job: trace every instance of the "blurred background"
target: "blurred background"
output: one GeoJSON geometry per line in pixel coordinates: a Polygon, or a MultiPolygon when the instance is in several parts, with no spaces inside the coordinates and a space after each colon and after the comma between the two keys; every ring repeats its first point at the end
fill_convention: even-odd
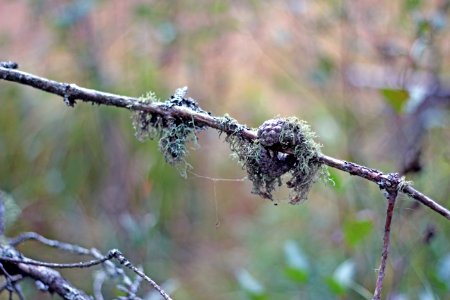
{"type": "MultiPolygon", "coordinates": [[[[294,115],[309,122],[318,135],[325,154],[389,172],[402,172],[421,191],[450,208],[450,134],[449,128],[450,85],[449,1],[344,1],[202,1],[106,1],[0,0],[0,60],[18,61],[21,70],[63,82],[72,82],[81,86],[136,97],[153,90],[162,100],[170,96],[176,88],[189,85],[189,95],[215,115],[228,114],[251,127],[258,127],[265,119],[294,115]]],[[[200,149],[192,150],[188,159],[195,173],[208,179],[190,174],[186,180],[162,159],[156,141],[141,143],[135,138],[128,110],[79,103],[71,109],[60,98],[25,86],[0,81],[0,189],[9,194],[7,235],[11,237],[25,231],[34,231],[50,238],[106,251],[118,247],[135,265],[142,265],[147,274],[169,291],[174,299],[371,299],[379,264],[386,202],[376,185],[331,169],[335,185],[316,183],[307,202],[295,207],[288,204],[286,191],[278,192],[279,206],[251,194],[251,183],[239,180],[246,174],[233,159],[223,137],[211,129],[199,134],[200,149]]],[[[393,222],[391,254],[388,265],[383,299],[450,299],[450,228],[448,220],[400,195],[393,222]]],[[[56,262],[70,262],[80,259],[30,242],[19,249],[32,258],[56,262]]],[[[77,286],[92,294],[92,269],[62,271],[64,275],[77,286]]],[[[51,299],[50,295],[39,293],[31,282],[23,288],[29,299],[51,299]]],[[[112,282],[103,289],[106,300],[121,295],[112,282]]],[[[145,285],[138,291],[144,299],[157,299],[145,285]]]]}

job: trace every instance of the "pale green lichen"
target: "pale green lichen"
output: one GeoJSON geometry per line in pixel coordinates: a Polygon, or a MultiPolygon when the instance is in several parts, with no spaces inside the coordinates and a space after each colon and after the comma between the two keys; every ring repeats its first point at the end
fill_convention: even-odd
{"type": "MultiPolygon", "coordinates": [[[[149,139],[154,139],[158,136],[162,122],[161,118],[159,116],[151,114],[147,112],[141,111],[133,111],[132,116],[132,124],[135,131],[135,135],[138,140],[142,142],[149,139]]],[[[139,97],[137,101],[144,103],[148,103],[159,102],[159,100],[154,92],[147,92],[146,95],[139,97]]]]}
{"type": "Polygon", "coordinates": [[[188,152],[187,146],[187,142],[193,142],[198,146],[194,122],[188,121],[190,122],[176,122],[176,120],[171,120],[166,126],[161,128],[160,131],[159,148],[164,157],[166,162],[177,167],[183,177],[187,176],[186,172],[190,165],[186,162],[185,158],[188,152]]]}
{"type": "Polygon", "coordinates": [[[399,181],[397,188],[397,191],[399,191],[403,192],[404,190],[407,186],[411,186],[413,185],[413,181],[407,181],[405,177],[406,176],[402,176],[399,181]]]}
{"type": "MultiPolygon", "coordinates": [[[[194,120],[189,120],[178,118],[164,118],[160,115],[141,111],[134,111],[132,117],[136,137],[141,141],[159,139],[159,148],[164,157],[166,162],[176,167],[182,176],[186,178],[186,172],[190,165],[186,162],[185,158],[188,153],[187,143],[192,142],[198,147],[196,132],[205,128],[194,123],[194,120]]],[[[192,98],[184,98],[187,91],[186,87],[177,90],[173,96],[162,104],[160,108],[169,110],[175,106],[184,106],[199,112],[204,112],[192,98]]],[[[140,98],[140,101],[148,103],[158,101],[154,93],[149,93],[144,97],[140,98]]]]}
{"type": "MultiPolygon", "coordinates": [[[[242,131],[251,129],[225,114],[224,118],[218,119],[220,126],[220,132],[227,132],[226,140],[230,145],[233,154],[247,172],[248,178],[253,184],[252,192],[265,198],[273,200],[273,192],[285,182],[287,187],[291,189],[290,198],[290,203],[295,204],[305,200],[312,185],[319,177],[328,178],[328,171],[319,160],[321,146],[314,141],[315,134],[306,122],[295,118],[280,118],[267,121],[258,129],[258,134],[263,128],[267,141],[260,135],[255,141],[242,136],[242,131]]],[[[206,126],[196,124],[193,119],[162,116],[157,114],[140,111],[134,111],[133,116],[133,125],[135,129],[137,138],[142,141],[148,139],[159,139],[159,147],[167,163],[177,167],[182,175],[186,177],[186,171],[190,166],[185,159],[188,152],[187,143],[192,142],[198,146],[196,132],[203,130],[206,126]]],[[[169,110],[176,106],[184,106],[194,111],[209,114],[200,108],[192,98],[185,98],[188,88],[180,88],[168,100],[160,104],[160,108],[169,110]]],[[[140,98],[141,102],[151,103],[159,101],[153,93],[149,93],[144,97],[140,98]]]]}
{"type": "MultiPolygon", "coordinates": [[[[306,122],[295,118],[269,120],[276,128],[273,132],[276,136],[277,141],[269,147],[261,145],[266,145],[263,140],[250,141],[237,134],[229,134],[226,140],[230,145],[232,151],[248,174],[248,178],[253,184],[253,188],[252,192],[265,198],[273,200],[273,193],[277,187],[281,186],[285,181],[287,187],[291,189],[290,198],[290,203],[295,204],[299,203],[307,199],[308,193],[312,185],[320,177],[327,178],[328,174],[327,169],[319,162],[320,150],[321,146],[314,141],[315,134],[306,122]],[[294,154],[283,154],[290,151],[294,154]]],[[[258,131],[264,126],[265,122],[258,131]]]]}

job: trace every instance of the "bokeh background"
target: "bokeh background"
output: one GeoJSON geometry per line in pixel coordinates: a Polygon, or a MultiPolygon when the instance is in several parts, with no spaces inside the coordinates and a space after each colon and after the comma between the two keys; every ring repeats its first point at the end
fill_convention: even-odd
{"type": "MultiPolygon", "coordinates": [[[[140,96],[151,90],[164,100],[178,87],[189,85],[189,95],[215,115],[229,114],[252,128],[275,116],[296,116],[309,122],[318,135],[325,154],[389,172],[402,171],[418,189],[450,208],[449,96],[436,99],[426,96],[438,90],[444,94],[450,73],[448,1],[344,1],[197,1],[106,1],[0,0],[0,59],[17,61],[22,70],[60,81],[119,94],[140,96]]],[[[156,141],[141,143],[135,138],[128,110],[79,103],[75,108],[68,108],[59,97],[3,80],[0,84],[0,189],[9,194],[7,237],[33,230],[47,237],[103,250],[117,248],[178,299],[370,299],[374,287],[382,243],[385,207],[384,197],[375,185],[341,172],[330,170],[335,185],[317,183],[306,202],[298,206],[288,205],[286,191],[278,192],[278,207],[251,194],[251,183],[240,180],[246,174],[232,158],[223,137],[212,129],[199,134],[200,149],[192,150],[188,159],[194,171],[185,179],[162,159],[156,141]]],[[[391,251],[383,296],[392,299],[450,299],[450,227],[447,220],[401,195],[395,212],[391,251]]],[[[54,262],[73,261],[80,259],[30,242],[19,248],[30,257],[54,262]]],[[[91,293],[93,270],[66,270],[61,272],[77,286],[91,293]]],[[[51,299],[28,284],[23,288],[29,299],[51,299]]],[[[104,288],[105,299],[117,297],[120,293],[112,282],[104,288]]],[[[139,292],[144,299],[159,299],[144,285],[139,292]]]]}

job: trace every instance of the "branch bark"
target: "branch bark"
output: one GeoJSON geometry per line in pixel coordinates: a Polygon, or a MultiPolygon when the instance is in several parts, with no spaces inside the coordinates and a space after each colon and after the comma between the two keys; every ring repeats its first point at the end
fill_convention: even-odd
{"type": "Polygon", "coordinates": [[[31,264],[28,263],[26,258],[18,251],[12,247],[6,246],[0,246],[0,261],[3,265],[4,269],[3,273],[8,273],[12,275],[20,275],[25,278],[28,277],[40,282],[41,282],[50,293],[56,293],[64,299],[71,300],[91,300],[93,299],[83,292],[84,291],[78,289],[60,275],[60,273],[50,268],[44,266],[31,264]]]}
{"type": "Polygon", "coordinates": [[[397,196],[397,189],[391,189],[386,191],[387,193],[387,197],[388,203],[386,215],[384,234],[383,241],[383,248],[381,258],[380,266],[377,278],[375,290],[373,300],[380,300],[381,298],[383,284],[388,255],[389,254],[391,226],[395,203],[397,196]]]}
{"type": "MultiPolygon", "coordinates": [[[[193,120],[200,125],[204,125],[231,134],[239,134],[243,137],[250,140],[256,140],[257,136],[256,132],[243,125],[244,130],[237,133],[231,129],[223,126],[227,118],[214,116],[210,114],[198,112],[182,106],[175,106],[168,108],[161,103],[146,103],[142,102],[137,98],[107,93],[91,89],[80,87],[75,84],[65,83],[60,82],[41,77],[15,69],[17,65],[10,62],[4,62],[0,64],[0,79],[30,86],[63,97],[65,103],[70,106],[74,106],[77,100],[102,105],[114,106],[128,109],[134,111],[143,111],[160,115],[164,118],[172,118],[176,117],[188,120],[193,120]]],[[[323,154],[317,159],[328,166],[371,181],[377,184],[381,188],[392,186],[401,186],[400,191],[431,209],[441,215],[450,221],[450,211],[429,197],[416,190],[402,179],[397,177],[391,177],[381,171],[338,159],[323,154]]],[[[289,153],[293,153],[293,149],[288,149],[283,151],[289,153]]]]}
{"type": "MultiPolygon", "coordinates": [[[[25,232],[14,238],[9,240],[8,247],[0,247],[0,265],[4,262],[20,264],[25,264],[34,268],[39,267],[48,269],[47,273],[51,276],[53,269],[60,269],[87,268],[101,264],[107,267],[112,272],[113,276],[120,275],[125,283],[130,283],[129,292],[135,294],[142,280],[144,280],[157,290],[164,299],[171,300],[171,298],[159,285],[139,268],[135,267],[119,250],[115,249],[109,251],[107,255],[103,255],[95,248],[88,249],[75,244],[66,243],[56,240],[48,239],[34,232],[25,232]],[[22,242],[33,240],[56,249],[75,254],[93,256],[94,260],[74,263],[58,263],[38,261],[23,257],[15,248],[22,242]],[[137,279],[132,284],[129,277],[119,268],[110,261],[113,259],[117,260],[122,265],[130,269],[137,275],[137,279]],[[1,255],[6,253],[8,255],[1,255]]],[[[106,277],[105,272],[100,281],[94,284],[94,291],[97,298],[102,299],[101,292],[101,286],[106,277]]],[[[65,281],[57,280],[56,283],[61,290],[63,287],[59,286],[65,284],[65,281]]]]}

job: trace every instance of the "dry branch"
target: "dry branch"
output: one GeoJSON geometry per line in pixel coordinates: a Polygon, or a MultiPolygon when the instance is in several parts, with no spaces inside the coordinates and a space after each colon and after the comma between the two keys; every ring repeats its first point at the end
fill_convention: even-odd
{"type": "Polygon", "coordinates": [[[35,264],[31,264],[30,262],[36,262],[25,257],[19,252],[12,247],[8,246],[0,246],[0,261],[3,267],[1,273],[6,276],[6,280],[10,280],[11,276],[19,275],[24,278],[31,278],[36,281],[42,283],[42,286],[45,287],[46,291],[52,294],[55,293],[64,299],[71,300],[91,300],[91,298],[81,290],[78,289],[60,275],[60,273],[46,266],[35,264]]]}
{"type": "MultiPolygon", "coordinates": [[[[80,246],[47,239],[33,232],[29,232],[11,240],[12,244],[5,246],[0,246],[0,274],[5,276],[7,280],[17,294],[21,297],[21,293],[16,286],[15,282],[27,277],[31,278],[40,283],[44,288],[46,292],[59,294],[63,299],[72,300],[77,300],[92,299],[91,297],[75,287],[61,276],[55,269],[63,269],[86,268],[103,264],[109,262],[113,259],[117,260],[120,264],[128,268],[136,274],[140,279],[133,283],[127,278],[130,283],[131,293],[135,293],[141,281],[144,280],[157,290],[164,299],[168,300],[172,299],[159,285],[141,270],[133,265],[119,250],[115,249],[109,251],[107,255],[103,256],[95,249],[89,250],[80,246]],[[69,263],[59,263],[38,261],[26,257],[12,246],[27,240],[35,240],[54,248],[83,255],[92,255],[97,258],[86,262],[69,263]],[[19,280],[12,276],[20,275],[19,280]]],[[[113,266],[118,271],[124,271],[113,266]]]]}
{"type": "MultiPolygon", "coordinates": [[[[227,120],[223,117],[217,117],[206,113],[198,112],[182,106],[175,106],[168,108],[162,103],[153,102],[149,103],[145,103],[136,98],[118,95],[80,87],[74,84],[64,83],[51,80],[21,71],[17,70],[17,64],[10,62],[2,62],[0,65],[0,79],[14,82],[33,87],[63,97],[65,103],[70,106],[74,106],[77,100],[94,103],[94,104],[120,107],[135,111],[142,111],[159,115],[163,118],[173,118],[175,117],[188,120],[193,120],[198,124],[203,125],[231,134],[238,134],[249,140],[254,140],[258,138],[256,132],[244,126],[242,130],[237,133],[231,128],[224,126],[227,120]]],[[[322,154],[317,159],[322,163],[328,166],[371,181],[375,183],[382,189],[393,186],[398,187],[402,187],[398,190],[414,199],[450,220],[450,211],[429,197],[421,193],[414,188],[402,179],[396,176],[391,176],[380,171],[342,160],[322,154]]],[[[293,149],[285,149],[284,152],[288,153],[292,153],[293,149]]]]}
{"type": "Polygon", "coordinates": [[[387,207],[385,224],[383,240],[383,245],[380,266],[378,272],[375,289],[374,293],[373,300],[380,300],[381,296],[387,261],[390,245],[390,236],[392,220],[393,215],[395,206],[395,202],[397,197],[397,189],[387,189],[387,193],[386,197],[388,201],[388,205],[387,207]]]}

